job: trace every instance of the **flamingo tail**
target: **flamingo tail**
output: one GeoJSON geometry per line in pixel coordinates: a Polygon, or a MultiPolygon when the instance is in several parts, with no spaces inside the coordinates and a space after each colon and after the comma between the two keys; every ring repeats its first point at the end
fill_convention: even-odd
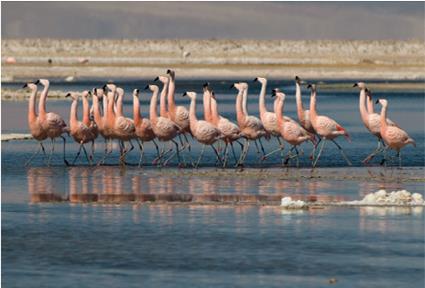
{"type": "Polygon", "coordinates": [[[338,130],[336,131],[342,131],[344,132],[343,136],[347,139],[348,142],[351,142],[351,139],[349,134],[348,133],[342,126],[338,125],[337,125],[336,129],[338,130]]]}

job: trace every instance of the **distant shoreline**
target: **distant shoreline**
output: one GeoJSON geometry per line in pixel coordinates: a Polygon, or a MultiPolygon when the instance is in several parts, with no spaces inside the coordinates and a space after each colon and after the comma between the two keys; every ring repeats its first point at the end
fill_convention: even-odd
{"type": "Polygon", "coordinates": [[[50,78],[59,78],[72,80],[90,77],[110,79],[130,77],[137,78],[149,78],[164,73],[167,68],[174,68],[178,78],[198,79],[203,78],[222,79],[249,78],[259,76],[274,78],[293,78],[296,74],[304,78],[323,79],[369,79],[418,80],[425,79],[425,43],[419,40],[397,41],[340,41],[336,40],[312,41],[259,40],[108,40],[33,39],[2,39],[2,82],[9,82],[15,79],[50,78]]]}

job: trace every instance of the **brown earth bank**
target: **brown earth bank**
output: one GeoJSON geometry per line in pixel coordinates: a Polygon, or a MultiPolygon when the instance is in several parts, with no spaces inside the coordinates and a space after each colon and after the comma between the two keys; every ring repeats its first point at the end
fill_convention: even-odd
{"type": "Polygon", "coordinates": [[[174,68],[179,78],[218,78],[222,79],[252,77],[260,75],[272,78],[292,78],[297,74],[305,78],[326,79],[338,78],[357,79],[425,79],[425,43],[419,40],[399,41],[299,41],[277,40],[226,40],[222,39],[200,40],[84,40],[52,39],[2,39],[2,82],[43,77],[67,78],[71,81],[80,78],[92,77],[111,78],[133,77],[138,78],[147,78],[163,73],[166,68],[174,68]]]}

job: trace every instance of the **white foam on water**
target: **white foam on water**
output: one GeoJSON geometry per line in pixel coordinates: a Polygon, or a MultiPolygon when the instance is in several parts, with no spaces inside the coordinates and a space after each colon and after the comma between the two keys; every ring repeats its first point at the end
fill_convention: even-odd
{"type": "Polygon", "coordinates": [[[343,204],[350,205],[376,205],[389,206],[393,205],[402,206],[412,206],[425,205],[425,202],[422,195],[418,193],[412,193],[406,190],[403,190],[388,192],[382,189],[368,194],[361,200],[342,202],[343,204]]]}
{"type": "Polygon", "coordinates": [[[286,209],[304,209],[308,206],[306,202],[299,200],[292,200],[292,198],[290,197],[285,197],[281,199],[281,207],[285,208],[286,209]]]}

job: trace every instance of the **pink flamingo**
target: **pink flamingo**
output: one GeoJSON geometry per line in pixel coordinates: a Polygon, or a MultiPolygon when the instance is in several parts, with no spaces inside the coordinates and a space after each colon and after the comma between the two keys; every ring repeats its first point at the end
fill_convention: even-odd
{"type": "Polygon", "coordinates": [[[310,108],[310,120],[315,131],[320,136],[319,141],[317,145],[323,140],[321,147],[317,156],[312,166],[315,167],[321,155],[323,149],[327,141],[328,140],[332,141],[337,147],[340,151],[343,157],[346,161],[349,166],[353,165],[352,164],[345,154],[342,148],[334,139],[339,136],[343,136],[350,140],[349,135],[345,129],[335,121],[329,117],[317,114],[316,107],[316,96],[317,92],[315,84],[310,84],[306,87],[311,89],[310,108]]]}
{"type": "Polygon", "coordinates": [[[69,130],[65,122],[62,117],[55,113],[51,112],[46,112],[46,100],[48,93],[50,82],[46,79],[40,79],[35,82],[35,84],[40,84],[44,86],[40,99],[39,104],[39,120],[42,128],[45,132],[48,138],[51,138],[52,146],[48,160],[48,165],[50,165],[51,158],[53,154],[54,150],[55,139],[59,137],[63,139],[63,158],[65,165],[70,165],[66,159],[65,151],[66,143],[66,139],[62,135],[64,132],[69,134],[69,130]]]}
{"type": "Polygon", "coordinates": [[[415,141],[411,138],[409,136],[405,131],[400,128],[396,126],[390,126],[387,121],[387,113],[388,101],[385,99],[378,99],[375,103],[380,103],[382,106],[380,117],[380,124],[381,122],[380,133],[382,138],[388,146],[384,148],[386,150],[389,148],[393,149],[397,151],[397,155],[399,159],[399,167],[401,167],[401,156],[400,151],[405,145],[411,144],[416,147],[415,141]]]}
{"type": "Polygon", "coordinates": [[[45,149],[42,141],[46,139],[47,135],[46,131],[42,128],[41,123],[36,111],[36,104],[37,84],[29,82],[24,85],[23,88],[30,88],[31,92],[29,100],[28,119],[28,123],[31,134],[39,143],[40,147],[29,159],[25,164],[25,166],[29,165],[36,155],[43,151],[45,157],[46,155],[45,149]]]}
{"type": "Polygon", "coordinates": [[[292,145],[291,149],[288,153],[288,157],[287,162],[291,158],[290,154],[292,150],[295,150],[296,154],[295,156],[297,161],[297,167],[299,167],[299,153],[297,147],[304,142],[310,140],[314,145],[314,134],[310,133],[297,123],[293,121],[289,121],[285,119],[283,115],[283,111],[284,103],[286,95],[282,92],[275,88],[272,93],[272,97],[276,96],[278,100],[277,104],[275,108],[275,115],[277,115],[277,122],[280,133],[283,139],[287,142],[292,145]]]}
{"type": "MultiPolygon", "coordinates": [[[[267,135],[263,125],[260,120],[256,117],[248,115],[246,106],[247,98],[247,91],[248,87],[247,83],[241,82],[237,83],[234,83],[231,88],[235,87],[238,91],[236,102],[236,106],[237,120],[238,125],[245,138],[245,143],[240,157],[238,161],[237,166],[242,165],[245,159],[249,149],[249,140],[254,141],[257,149],[257,154],[261,154],[260,153],[256,140],[267,135]]],[[[261,147],[263,151],[263,155],[265,155],[264,150],[260,141],[261,147]]]]}
{"type": "Polygon", "coordinates": [[[206,145],[210,145],[214,151],[219,161],[222,162],[220,157],[218,153],[213,144],[218,140],[223,138],[221,131],[209,122],[202,120],[198,120],[196,116],[196,98],[197,94],[191,91],[187,91],[181,96],[188,96],[191,100],[189,114],[190,123],[190,127],[191,133],[197,141],[203,144],[201,152],[199,157],[194,168],[198,167],[204,153],[206,145]]]}
{"type": "MultiPolygon", "coordinates": [[[[261,88],[259,98],[259,106],[260,118],[265,130],[268,134],[273,136],[278,140],[279,148],[263,156],[263,159],[265,159],[269,156],[279,151],[281,152],[281,157],[283,162],[283,157],[284,143],[281,142],[280,138],[282,137],[278,126],[276,114],[277,113],[268,111],[265,103],[265,99],[267,84],[267,79],[262,77],[256,77],[253,82],[257,82],[261,83],[261,88]]],[[[285,121],[295,121],[289,117],[285,116],[284,115],[285,121]]],[[[276,106],[277,101],[274,102],[274,109],[276,106]]]]}
{"type": "MultiPolygon", "coordinates": [[[[176,125],[173,121],[165,117],[159,116],[157,114],[157,101],[159,90],[158,86],[154,85],[146,85],[145,90],[149,89],[153,94],[150,103],[150,120],[154,134],[155,134],[159,141],[163,142],[170,141],[176,146],[176,150],[173,155],[166,160],[162,165],[166,165],[171,158],[175,155],[177,155],[179,166],[180,164],[180,159],[179,148],[178,144],[174,139],[178,134],[180,130],[180,127],[176,125]]],[[[157,159],[160,160],[162,156],[158,155],[157,159]]]]}
{"type": "Polygon", "coordinates": [[[182,134],[185,139],[186,144],[182,145],[182,150],[188,149],[189,153],[191,149],[190,144],[185,134],[190,134],[191,132],[189,118],[189,112],[186,107],[182,106],[176,106],[175,101],[175,71],[168,69],[166,73],[170,76],[170,80],[168,88],[168,107],[169,119],[176,123],[179,128],[180,126],[180,131],[179,138],[181,143],[183,143],[180,134],[182,134]]]}
{"type": "MultiPolygon", "coordinates": [[[[374,112],[372,97],[370,91],[366,88],[366,84],[363,82],[358,82],[353,85],[353,87],[359,87],[360,91],[359,100],[359,105],[360,113],[362,121],[367,129],[375,136],[376,136],[378,140],[378,144],[377,148],[362,161],[363,163],[367,163],[377,154],[381,152],[385,149],[385,144],[382,139],[380,132],[381,127],[380,120],[380,115],[374,112]],[[380,146],[382,141],[383,147],[380,146]],[[369,97],[366,100],[366,95],[369,97]]],[[[394,122],[387,118],[387,122],[389,126],[397,126],[394,122]]]]}
{"type": "Polygon", "coordinates": [[[206,114],[211,113],[205,117],[211,120],[208,122],[214,125],[219,129],[223,136],[223,140],[225,144],[223,163],[223,167],[226,167],[228,158],[229,144],[230,144],[235,162],[236,164],[237,160],[233,144],[236,141],[243,149],[243,145],[237,140],[244,136],[243,135],[240,130],[238,126],[226,118],[220,115],[218,111],[216,97],[214,92],[208,83],[204,83],[204,111],[208,111],[206,114]],[[208,103],[205,106],[205,100],[208,103]]]}
{"type": "Polygon", "coordinates": [[[78,106],[78,95],[74,93],[70,93],[66,94],[66,97],[72,97],[72,102],[70,112],[70,133],[73,138],[76,142],[80,144],[78,152],[72,163],[74,165],[80,154],[82,149],[89,164],[91,164],[91,157],[89,157],[85,148],[83,145],[91,141],[93,144],[98,134],[96,126],[92,124],[89,118],[89,112],[87,96],[89,92],[84,90],[83,94],[87,101],[86,105],[83,105],[83,120],[81,121],[78,120],[77,112],[78,106]]]}
{"type": "Polygon", "coordinates": [[[95,88],[93,89],[92,108],[93,112],[94,120],[98,129],[98,131],[104,139],[104,143],[105,147],[104,151],[104,155],[101,161],[97,164],[99,165],[105,162],[106,156],[110,153],[109,150],[108,145],[111,139],[111,135],[108,134],[108,130],[105,128],[106,122],[107,100],[104,94],[104,89],[95,88]],[[103,103],[103,115],[102,115],[99,103],[100,99],[103,103]]]}
{"type": "Polygon", "coordinates": [[[140,111],[139,93],[139,89],[135,89],[133,92],[133,116],[135,128],[135,134],[141,142],[138,141],[139,146],[141,153],[139,161],[139,168],[143,164],[144,148],[143,143],[151,141],[154,143],[158,156],[159,154],[158,146],[154,139],[156,137],[151,124],[150,120],[141,116],[140,111]]]}

